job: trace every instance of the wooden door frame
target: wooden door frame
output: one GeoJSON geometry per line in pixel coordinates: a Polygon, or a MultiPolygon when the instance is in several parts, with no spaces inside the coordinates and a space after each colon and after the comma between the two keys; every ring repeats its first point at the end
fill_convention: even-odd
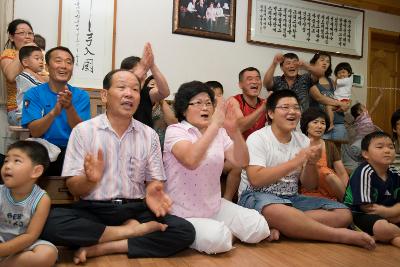
{"type": "Polygon", "coordinates": [[[368,105],[370,97],[370,92],[369,88],[371,85],[370,76],[370,72],[372,61],[371,51],[372,35],[375,34],[385,35],[390,37],[399,38],[400,38],[400,32],[397,32],[391,31],[375,28],[369,27],[368,30],[368,58],[367,63],[368,61],[367,72],[367,93],[366,104],[368,105]]]}
{"type": "Polygon", "coordinates": [[[372,83],[371,79],[372,59],[373,59],[372,52],[372,44],[374,39],[376,40],[379,38],[373,38],[373,34],[378,35],[385,38],[386,36],[389,40],[393,40],[395,43],[397,39],[399,44],[400,42],[400,32],[397,32],[379,29],[373,28],[369,28],[368,31],[368,57],[367,76],[368,74],[367,83],[367,92],[366,105],[368,109],[369,109],[373,102],[374,102],[372,98],[373,94],[373,90],[369,88],[374,85],[372,85],[372,83]]]}
{"type": "MultiPolygon", "coordinates": [[[[372,62],[371,61],[371,50],[372,36],[373,34],[377,34],[386,35],[391,37],[398,38],[400,37],[400,32],[397,32],[379,29],[370,27],[368,30],[368,61],[367,72],[369,75],[372,62]]],[[[368,74],[368,80],[367,85],[369,88],[370,84],[370,78],[368,74]]]]}

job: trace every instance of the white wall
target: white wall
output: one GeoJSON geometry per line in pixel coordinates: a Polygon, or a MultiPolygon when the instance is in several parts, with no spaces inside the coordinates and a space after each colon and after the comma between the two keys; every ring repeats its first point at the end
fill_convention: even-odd
{"type": "MultiPolygon", "coordinates": [[[[245,67],[252,66],[259,68],[262,73],[266,71],[275,53],[289,51],[270,47],[253,45],[246,42],[247,20],[247,1],[237,0],[236,29],[236,43],[181,35],[172,34],[172,17],[173,1],[159,0],[117,0],[118,4],[117,10],[116,65],[118,67],[122,59],[131,55],[141,55],[143,44],[148,41],[152,43],[156,61],[162,71],[168,79],[172,92],[175,92],[181,83],[195,79],[203,81],[210,80],[218,80],[224,85],[227,96],[235,94],[240,91],[237,87],[238,72],[245,67]]],[[[29,20],[32,24],[36,32],[46,36],[48,48],[55,46],[57,41],[58,1],[54,0],[15,0],[15,16],[29,20]]],[[[333,66],[344,60],[350,62],[355,73],[365,75],[365,87],[353,89],[354,97],[356,101],[366,102],[366,96],[368,40],[368,28],[371,27],[394,31],[400,31],[400,16],[396,16],[377,12],[366,11],[365,16],[364,39],[364,58],[357,59],[333,57],[333,66]]],[[[312,57],[312,53],[295,51],[301,58],[307,61],[312,57]]],[[[280,74],[279,68],[276,74],[280,74]]]]}

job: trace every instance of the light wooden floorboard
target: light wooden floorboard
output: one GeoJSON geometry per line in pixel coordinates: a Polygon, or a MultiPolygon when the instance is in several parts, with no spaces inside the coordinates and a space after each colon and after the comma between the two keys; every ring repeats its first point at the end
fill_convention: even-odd
{"type": "MultiPolygon", "coordinates": [[[[267,266],[280,267],[305,266],[309,267],[313,266],[324,267],[340,266],[363,267],[400,267],[400,249],[390,245],[378,244],[376,250],[370,251],[357,247],[335,244],[286,240],[274,243],[262,242],[256,245],[250,245],[237,242],[235,245],[236,248],[229,252],[216,255],[205,255],[190,249],[188,249],[172,257],[159,259],[155,258],[128,259],[126,255],[113,255],[94,258],[90,258],[87,263],[80,266],[97,267],[148,267],[152,266],[161,267],[184,267],[182,266],[207,267],[221,266],[228,267],[248,267],[267,266]]],[[[56,267],[68,267],[77,266],[72,263],[72,258],[73,252],[62,250],[60,260],[56,267]]]]}

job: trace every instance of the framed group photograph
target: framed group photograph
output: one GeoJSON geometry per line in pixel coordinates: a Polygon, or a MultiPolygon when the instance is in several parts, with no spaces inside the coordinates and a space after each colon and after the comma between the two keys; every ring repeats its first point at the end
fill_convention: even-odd
{"type": "Polygon", "coordinates": [[[251,43],[268,45],[312,51],[324,51],[340,55],[359,58],[363,56],[364,11],[362,10],[308,0],[248,0],[248,20],[247,41],[251,43]]]}
{"type": "Polygon", "coordinates": [[[236,6],[236,0],[174,0],[173,15],[173,33],[181,34],[214,39],[230,41],[235,42],[235,28],[236,6]]]}

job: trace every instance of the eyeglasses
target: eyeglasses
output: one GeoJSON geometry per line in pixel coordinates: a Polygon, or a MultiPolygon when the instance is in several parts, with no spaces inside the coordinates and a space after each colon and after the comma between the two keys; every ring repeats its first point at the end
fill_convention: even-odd
{"type": "Polygon", "coordinates": [[[27,32],[21,31],[23,32],[15,32],[14,35],[21,35],[25,37],[27,36],[32,37],[34,36],[34,33],[32,32],[27,32]]]}
{"type": "Polygon", "coordinates": [[[282,106],[276,106],[276,108],[278,108],[285,112],[290,112],[288,111],[293,110],[295,112],[300,112],[301,110],[300,106],[297,105],[293,106],[284,105],[282,106]]]}
{"type": "Polygon", "coordinates": [[[213,106],[213,103],[210,101],[203,102],[201,101],[197,101],[193,102],[189,102],[188,105],[190,105],[194,107],[199,109],[203,107],[204,106],[206,106],[206,108],[209,108],[213,106]]]}

